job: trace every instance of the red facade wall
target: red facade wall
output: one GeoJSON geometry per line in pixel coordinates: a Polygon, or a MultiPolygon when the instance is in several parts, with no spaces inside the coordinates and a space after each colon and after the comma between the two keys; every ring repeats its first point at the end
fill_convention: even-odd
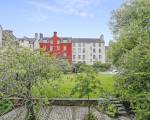
{"type": "Polygon", "coordinates": [[[44,49],[44,50],[50,54],[50,56],[53,56],[60,57],[68,59],[69,62],[72,62],[72,43],[70,42],[64,43],[60,40],[62,39],[57,36],[57,32],[54,32],[54,36],[50,38],[49,38],[47,42],[42,42],[42,41],[38,44],[40,44],[40,48],[44,49]]]}

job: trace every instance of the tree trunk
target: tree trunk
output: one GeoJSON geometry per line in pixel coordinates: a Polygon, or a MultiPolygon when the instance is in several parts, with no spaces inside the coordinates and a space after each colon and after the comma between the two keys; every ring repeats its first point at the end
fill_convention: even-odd
{"type": "Polygon", "coordinates": [[[88,95],[88,119],[90,119],[90,104],[89,97],[89,93],[88,95]]]}
{"type": "Polygon", "coordinates": [[[36,120],[35,113],[34,112],[34,108],[32,99],[29,98],[27,102],[26,102],[27,116],[26,115],[27,119],[28,120],[36,120]]]}
{"type": "Polygon", "coordinates": [[[26,120],[36,120],[36,117],[34,111],[34,107],[32,98],[31,87],[32,89],[31,81],[27,81],[29,82],[26,88],[27,88],[27,94],[26,99],[27,97],[26,106],[27,112],[26,116],[26,120]]]}

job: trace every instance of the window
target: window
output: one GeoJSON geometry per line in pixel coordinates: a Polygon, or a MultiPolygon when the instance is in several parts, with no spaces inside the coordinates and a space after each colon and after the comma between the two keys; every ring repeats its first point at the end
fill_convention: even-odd
{"type": "Polygon", "coordinates": [[[85,55],[83,55],[83,59],[85,59],[85,55]]]}
{"type": "Polygon", "coordinates": [[[81,55],[78,55],[78,59],[81,59],[81,55]]]}
{"type": "Polygon", "coordinates": [[[78,43],[78,47],[81,47],[81,43],[78,43]]]}
{"type": "Polygon", "coordinates": [[[65,58],[67,55],[65,51],[64,56],[65,58]]]}
{"type": "Polygon", "coordinates": [[[72,42],[70,41],[72,40],[67,40],[68,43],[72,42]]]}
{"type": "Polygon", "coordinates": [[[24,40],[21,40],[22,43],[24,43],[24,40]]]}
{"type": "Polygon", "coordinates": [[[99,47],[101,47],[101,43],[99,43],[99,47]]]}
{"type": "Polygon", "coordinates": [[[73,48],[73,53],[76,53],[76,48],[73,48]]]}
{"type": "Polygon", "coordinates": [[[92,47],[90,47],[90,50],[92,50],[92,47]]]}
{"type": "Polygon", "coordinates": [[[99,49],[99,53],[101,53],[101,49],[99,49]]]}
{"type": "Polygon", "coordinates": [[[81,53],[81,48],[78,48],[78,53],[81,53]]]}
{"type": "Polygon", "coordinates": [[[83,43],[83,47],[85,47],[85,43],[83,43]]]}
{"type": "Polygon", "coordinates": [[[67,40],[63,40],[63,43],[67,43],[67,40]]]}
{"type": "Polygon", "coordinates": [[[73,59],[77,58],[75,57],[77,56],[73,55],[73,59]]]}
{"type": "Polygon", "coordinates": [[[101,59],[101,55],[99,55],[99,59],[101,59]]]}
{"type": "Polygon", "coordinates": [[[68,50],[67,49],[67,46],[64,46],[64,51],[68,50]]]}
{"type": "Polygon", "coordinates": [[[59,41],[58,39],[57,44],[60,44],[60,40],[59,41]]]}
{"type": "Polygon", "coordinates": [[[94,48],[95,47],[95,43],[93,43],[94,48]]]}
{"type": "Polygon", "coordinates": [[[94,54],[96,52],[94,48],[93,50],[94,54]]]}
{"type": "Polygon", "coordinates": [[[60,50],[60,46],[57,46],[57,50],[60,50]]]}
{"type": "Polygon", "coordinates": [[[53,40],[50,40],[50,44],[53,44],[53,40]]]}
{"type": "Polygon", "coordinates": [[[53,51],[53,46],[50,46],[50,51],[53,51]]]}
{"type": "Polygon", "coordinates": [[[74,42],[73,44],[74,48],[76,45],[74,42]]]}
{"type": "Polygon", "coordinates": [[[83,53],[85,53],[85,49],[83,47],[83,53]]]}
{"type": "Polygon", "coordinates": [[[93,55],[93,59],[97,58],[95,57],[97,56],[93,55]]]}

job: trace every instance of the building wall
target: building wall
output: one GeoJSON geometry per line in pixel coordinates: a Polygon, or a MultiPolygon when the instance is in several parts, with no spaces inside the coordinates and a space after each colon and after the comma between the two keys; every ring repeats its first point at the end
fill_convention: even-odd
{"type": "Polygon", "coordinates": [[[104,39],[102,34],[100,37],[101,38],[69,38],[65,37],[61,38],[57,36],[57,32],[54,32],[54,35],[51,37],[43,37],[43,35],[41,32],[39,36],[36,32],[35,37],[35,38],[25,38],[27,39],[22,42],[20,39],[20,45],[21,45],[28,48],[35,49],[41,48],[43,49],[51,55],[49,56],[53,56],[65,58],[74,63],[82,62],[90,65],[97,61],[104,63],[106,62],[105,58],[105,44],[104,39]]]}
{"type": "Polygon", "coordinates": [[[31,48],[32,47],[29,43],[29,41],[25,40],[20,40],[19,43],[20,46],[27,48],[31,48]]]}
{"type": "Polygon", "coordinates": [[[80,42],[82,43],[78,42],[73,42],[72,45],[73,43],[72,52],[73,50],[72,59],[73,63],[75,63],[82,62],[88,64],[92,64],[97,61],[102,61],[100,62],[105,63],[105,43],[97,42],[85,42],[87,43],[80,42]]]}
{"type": "Polygon", "coordinates": [[[56,32],[54,32],[54,36],[47,41],[44,41],[44,40],[39,43],[40,44],[40,48],[44,49],[47,53],[48,51],[51,57],[52,56],[61,57],[69,60],[69,62],[72,62],[72,43],[70,42],[63,42],[63,41],[62,39],[58,37],[56,32]]]}

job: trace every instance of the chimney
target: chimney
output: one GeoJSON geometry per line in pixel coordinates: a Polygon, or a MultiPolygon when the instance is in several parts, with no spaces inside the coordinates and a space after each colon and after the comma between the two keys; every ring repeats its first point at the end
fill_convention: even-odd
{"type": "Polygon", "coordinates": [[[57,36],[57,32],[54,32],[54,36],[57,36]]]}
{"type": "Polygon", "coordinates": [[[35,33],[35,40],[38,40],[38,33],[35,33]]]}
{"type": "Polygon", "coordinates": [[[104,35],[102,33],[100,36],[100,41],[103,42],[104,42],[104,35]]]}
{"type": "Polygon", "coordinates": [[[43,33],[40,33],[40,39],[43,39],[43,33]]]}

